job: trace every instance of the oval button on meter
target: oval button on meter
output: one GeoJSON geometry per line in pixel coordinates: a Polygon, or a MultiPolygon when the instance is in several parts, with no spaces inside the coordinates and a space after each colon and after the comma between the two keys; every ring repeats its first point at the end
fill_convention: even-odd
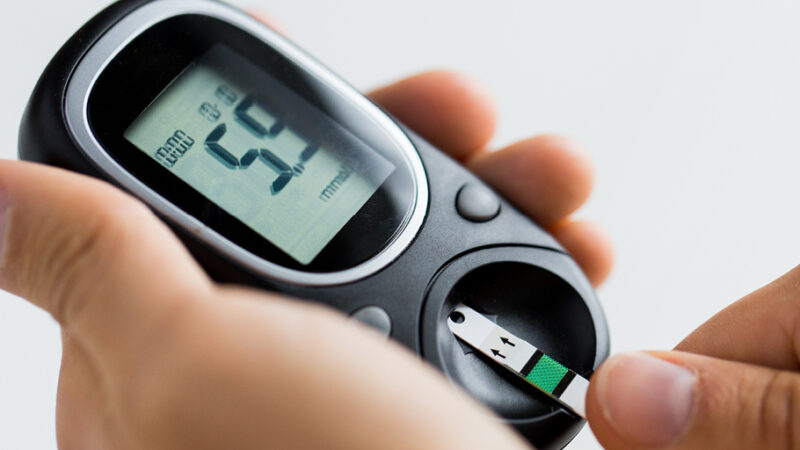
{"type": "Polygon", "coordinates": [[[387,312],[383,308],[376,306],[366,306],[355,311],[350,317],[370,327],[387,337],[391,334],[391,319],[387,312]]]}
{"type": "Polygon", "coordinates": [[[500,211],[500,202],[496,194],[484,186],[478,184],[468,183],[459,190],[456,201],[456,206],[459,213],[462,217],[475,222],[484,222],[493,219],[500,211]]]}

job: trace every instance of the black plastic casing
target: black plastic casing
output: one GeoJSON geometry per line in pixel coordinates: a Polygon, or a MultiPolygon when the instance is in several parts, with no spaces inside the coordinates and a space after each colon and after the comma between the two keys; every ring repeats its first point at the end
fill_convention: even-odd
{"type": "MultiPolygon", "coordinates": [[[[429,361],[483,402],[489,405],[538,448],[561,448],[569,442],[583,425],[583,421],[463,345],[446,328],[446,317],[455,305],[462,302],[495,319],[498,323],[587,378],[609,354],[608,328],[592,288],[578,267],[554,239],[502,198],[499,216],[480,224],[461,217],[455,204],[458,192],[466,183],[483,184],[475,176],[408,129],[403,128],[418,151],[427,173],[430,194],[427,217],[415,240],[393,263],[370,277],[342,285],[320,287],[291,284],[252,273],[237,262],[199,241],[193,233],[165,219],[211,276],[221,282],[245,284],[327,304],[348,314],[366,306],[378,306],[388,313],[392,322],[391,337],[429,361]]],[[[151,0],[123,0],[108,7],[80,29],[61,49],[47,67],[36,86],[22,120],[19,138],[19,154],[22,159],[53,165],[117,183],[92,164],[76,144],[66,124],[64,108],[65,91],[74,68],[97,39],[123,17],[151,0]]]]}

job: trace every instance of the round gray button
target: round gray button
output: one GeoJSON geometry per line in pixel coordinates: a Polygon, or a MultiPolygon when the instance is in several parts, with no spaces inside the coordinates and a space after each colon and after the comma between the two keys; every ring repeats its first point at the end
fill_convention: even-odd
{"type": "Polygon", "coordinates": [[[356,311],[350,316],[358,321],[374,328],[382,334],[388,337],[391,332],[391,320],[387,312],[382,308],[375,306],[367,306],[356,311]]]}
{"type": "Polygon", "coordinates": [[[458,211],[461,216],[469,220],[476,222],[484,222],[492,219],[499,213],[500,207],[500,200],[492,191],[485,187],[474,183],[468,183],[461,188],[457,194],[456,205],[458,211]]]}

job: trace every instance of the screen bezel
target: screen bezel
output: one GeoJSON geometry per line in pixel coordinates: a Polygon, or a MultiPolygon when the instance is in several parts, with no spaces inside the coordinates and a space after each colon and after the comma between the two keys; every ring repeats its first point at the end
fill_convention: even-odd
{"type": "Polygon", "coordinates": [[[88,124],[96,140],[120,166],[174,205],[242,249],[274,264],[293,271],[325,274],[346,271],[368,263],[393,243],[404,230],[413,214],[419,210],[418,198],[411,194],[419,189],[419,178],[409,163],[407,151],[397,148],[365,121],[365,113],[319,78],[315,77],[284,54],[241,28],[218,18],[200,14],[180,14],[156,23],[137,36],[116,54],[96,80],[89,94],[86,109],[88,124]],[[309,265],[302,265],[197,192],[122,138],[123,131],[170,82],[192,61],[213,45],[219,42],[254,56],[251,60],[263,68],[280,67],[280,79],[316,106],[370,143],[384,142],[375,149],[399,168],[309,265]],[[400,203],[401,214],[392,214],[387,210],[400,203]],[[197,34],[199,27],[213,32],[206,35],[197,34]]]}

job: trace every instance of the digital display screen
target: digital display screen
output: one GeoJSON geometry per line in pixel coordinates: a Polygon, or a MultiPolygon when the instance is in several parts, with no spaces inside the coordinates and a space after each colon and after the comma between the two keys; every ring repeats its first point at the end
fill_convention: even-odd
{"type": "Polygon", "coordinates": [[[217,45],[192,63],[147,107],[124,133],[125,138],[215,204],[242,222],[303,265],[309,264],[364,205],[396,168],[392,163],[310,103],[244,57],[224,45],[217,45]]]}

